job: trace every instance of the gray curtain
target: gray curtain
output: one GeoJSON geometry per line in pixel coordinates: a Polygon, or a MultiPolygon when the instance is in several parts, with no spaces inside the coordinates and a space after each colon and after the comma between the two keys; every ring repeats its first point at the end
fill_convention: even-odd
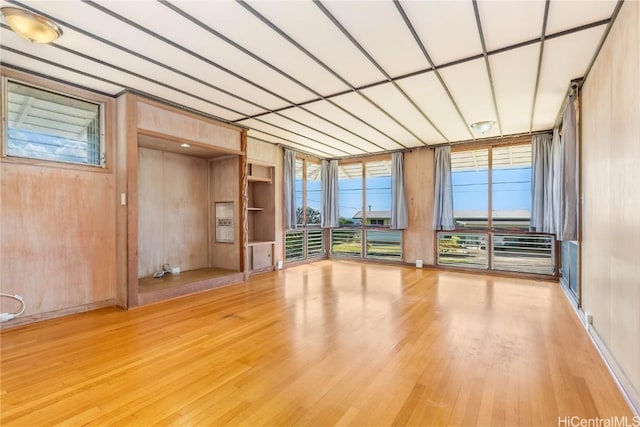
{"type": "Polygon", "coordinates": [[[563,215],[562,211],[563,201],[563,189],[562,185],[563,169],[563,153],[559,129],[555,128],[553,133],[552,144],[552,216],[551,220],[552,224],[551,233],[555,233],[558,240],[561,240],[561,227],[563,215]]]}
{"type": "Polygon", "coordinates": [[[541,135],[534,135],[532,139],[532,159],[531,182],[531,206],[530,231],[549,233],[555,233],[553,217],[553,155],[552,138],[551,134],[543,134],[541,135]]]}
{"type": "Polygon", "coordinates": [[[321,227],[324,228],[339,227],[338,192],[338,160],[333,160],[329,161],[323,160],[321,164],[321,177],[322,195],[321,218],[321,227]]]}
{"type": "Polygon", "coordinates": [[[392,166],[391,177],[392,191],[391,216],[390,229],[404,229],[408,228],[408,216],[404,182],[404,168],[403,153],[398,152],[392,154],[392,166]]]}
{"type": "Polygon", "coordinates": [[[284,153],[284,213],[285,230],[296,229],[297,227],[296,214],[296,202],[295,197],[296,193],[295,188],[296,173],[295,169],[296,165],[296,152],[285,148],[284,153]]]}
{"type": "Polygon", "coordinates": [[[560,236],[560,240],[577,240],[578,199],[577,184],[577,146],[576,123],[576,115],[573,95],[568,99],[563,116],[562,125],[562,146],[563,168],[562,181],[563,195],[562,224],[560,236]]]}
{"type": "Polygon", "coordinates": [[[451,168],[451,150],[450,146],[444,146],[435,148],[435,162],[434,209],[433,226],[434,230],[451,230],[455,229],[455,222],[453,208],[453,198],[451,168]]]}

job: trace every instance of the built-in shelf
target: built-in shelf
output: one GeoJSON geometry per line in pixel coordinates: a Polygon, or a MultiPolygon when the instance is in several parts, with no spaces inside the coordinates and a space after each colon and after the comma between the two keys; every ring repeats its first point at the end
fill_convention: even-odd
{"type": "Polygon", "coordinates": [[[248,246],[266,245],[275,243],[275,241],[262,241],[254,240],[248,242],[248,246]]]}
{"type": "Polygon", "coordinates": [[[255,182],[263,182],[270,183],[272,182],[271,178],[256,176],[249,175],[248,178],[247,176],[248,181],[255,182]]]}
{"type": "Polygon", "coordinates": [[[274,265],[273,261],[275,244],[275,202],[274,177],[274,166],[248,162],[247,211],[252,213],[247,216],[247,233],[248,245],[246,255],[247,269],[249,273],[273,270],[274,265]]]}

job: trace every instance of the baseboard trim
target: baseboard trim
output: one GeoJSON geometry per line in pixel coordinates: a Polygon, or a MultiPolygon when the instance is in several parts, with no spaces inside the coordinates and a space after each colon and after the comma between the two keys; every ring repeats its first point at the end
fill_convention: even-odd
{"type": "Polygon", "coordinates": [[[597,332],[596,328],[586,322],[586,317],[584,312],[571,292],[561,283],[560,287],[563,291],[567,299],[577,316],[581,324],[585,329],[589,337],[604,363],[630,407],[636,416],[640,416],[640,396],[626,376],[604,341],[597,332]]]}
{"type": "Polygon", "coordinates": [[[596,328],[588,324],[586,329],[588,334],[598,351],[610,372],[636,416],[640,416],[640,395],[629,380],[602,338],[599,334],[596,328]]]}
{"type": "Polygon", "coordinates": [[[93,310],[106,307],[116,307],[116,299],[107,299],[109,300],[100,301],[73,307],[42,313],[25,316],[20,316],[6,322],[0,323],[0,330],[4,330],[33,323],[52,319],[93,310]]]}

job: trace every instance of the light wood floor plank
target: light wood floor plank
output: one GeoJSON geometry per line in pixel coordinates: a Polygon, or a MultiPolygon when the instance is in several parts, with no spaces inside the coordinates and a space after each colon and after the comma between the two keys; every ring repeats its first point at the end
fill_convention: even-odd
{"type": "Polygon", "coordinates": [[[557,425],[558,416],[601,417],[633,415],[557,283],[342,261],[324,261],[252,277],[248,282],[128,311],[108,308],[2,331],[1,336],[0,397],[2,426],[76,425],[247,425],[358,425],[480,425],[484,426],[557,425]]]}

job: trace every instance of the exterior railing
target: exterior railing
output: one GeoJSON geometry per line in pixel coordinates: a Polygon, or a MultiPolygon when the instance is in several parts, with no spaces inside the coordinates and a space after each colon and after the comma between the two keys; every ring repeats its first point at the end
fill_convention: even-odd
{"type": "Polygon", "coordinates": [[[402,261],[402,231],[392,230],[377,228],[372,229],[368,228],[340,228],[331,230],[331,255],[336,256],[402,261]]]}
{"type": "Polygon", "coordinates": [[[438,265],[480,269],[487,269],[547,275],[552,275],[556,273],[554,236],[548,235],[487,232],[483,233],[461,232],[437,232],[438,249],[437,260],[438,265]]]}
{"type": "Polygon", "coordinates": [[[298,261],[310,258],[320,257],[325,255],[324,238],[324,230],[319,228],[303,228],[305,229],[292,230],[285,232],[285,262],[291,262],[298,261]]]}

